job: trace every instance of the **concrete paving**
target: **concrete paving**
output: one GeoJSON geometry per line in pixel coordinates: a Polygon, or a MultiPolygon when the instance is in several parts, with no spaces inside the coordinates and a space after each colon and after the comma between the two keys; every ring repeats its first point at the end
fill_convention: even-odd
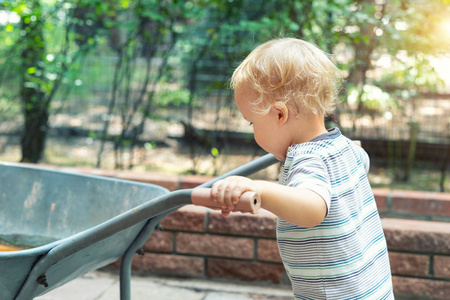
{"type": "MultiPolygon", "coordinates": [[[[293,300],[292,293],[288,288],[281,288],[277,286],[268,285],[264,286],[238,282],[225,282],[208,280],[168,278],[163,277],[149,276],[144,277],[138,276],[132,276],[131,287],[131,300],[172,300],[176,299],[193,300],[293,300]]],[[[120,300],[119,285],[119,276],[110,272],[98,271],[94,271],[72,281],[42,296],[35,298],[35,300],[120,300]]]]}

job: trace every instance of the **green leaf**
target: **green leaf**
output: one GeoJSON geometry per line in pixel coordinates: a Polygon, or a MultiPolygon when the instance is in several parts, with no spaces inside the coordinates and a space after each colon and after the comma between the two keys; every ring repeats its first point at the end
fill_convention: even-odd
{"type": "Polygon", "coordinates": [[[36,68],[35,67],[31,67],[27,69],[27,73],[30,74],[34,74],[36,72],[36,68]]]}
{"type": "Polygon", "coordinates": [[[219,150],[215,147],[214,146],[211,150],[211,153],[214,158],[216,158],[219,154],[219,150]]]}
{"type": "Polygon", "coordinates": [[[144,148],[149,151],[155,148],[156,147],[156,143],[153,141],[151,142],[147,142],[144,144],[144,148]]]}
{"type": "Polygon", "coordinates": [[[165,20],[164,16],[161,14],[159,14],[151,10],[147,10],[143,12],[143,16],[150,18],[152,20],[157,21],[164,22],[165,20]]]}

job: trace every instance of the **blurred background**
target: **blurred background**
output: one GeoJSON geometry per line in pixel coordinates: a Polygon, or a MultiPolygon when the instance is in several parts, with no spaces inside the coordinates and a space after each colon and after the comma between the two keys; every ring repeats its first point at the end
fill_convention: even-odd
{"type": "MultiPolygon", "coordinates": [[[[337,126],[350,138],[360,140],[371,158],[370,178],[372,186],[450,192],[450,0],[301,0],[188,0],[77,0],[69,1],[47,0],[0,0],[0,150],[0,160],[107,169],[124,169],[182,174],[218,175],[265,153],[254,143],[251,129],[235,108],[232,91],[228,87],[228,81],[234,69],[255,46],[275,37],[297,37],[315,44],[329,54],[344,74],[345,82],[334,121],[327,121],[327,127],[337,126]]],[[[256,176],[276,180],[277,169],[256,176]]]]}

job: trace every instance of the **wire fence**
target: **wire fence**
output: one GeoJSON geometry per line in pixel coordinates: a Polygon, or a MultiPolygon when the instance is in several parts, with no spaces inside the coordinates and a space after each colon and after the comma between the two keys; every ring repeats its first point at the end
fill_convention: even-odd
{"type": "MultiPolygon", "coordinates": [[[[418,164],[439,168],[450,162],[445,159],[450,141],[450,95],[428,93],[419,98],[405,99],[396,99],[397,106],[381,110],[359,111],[356,107],[342,102],[338,107],[339,126],[346,135],[353,139],[363,140],[375,163],[386,167],[392,157],[403,157],[403,161],[408,161],[408,155],[413,155],[418,164]],[[411,153],[411,147],[415,147],[415,153],[411,153]],[[400,150],[392,149],[401,146],[400,150]]],[[[219,140],[240,134],[245,137],[251,134],[251,128],[240,116],[239,112],[235,109],[232,91],[225,86],[233,66],[213,59],[206,59],[198,66],[199,71],[196,75],[197,89],[191,104],[180,100],[177,105],[160,105],[156,103],[152,109],[152,115],[149,119],[141,138],[145,140],[162,140],[168,137],[183,137],[189,125],[200,132],[208,132],[212,139],[219,140]]],[[[118,134],[121,127],[119,115],[106,116],[106,108],[109,102],[114,63],[116,58],[109,56],[88,58],[84,61],[90,68],[84,68],[85,72],[79,76],[80,85],[73,89],[68,99],[61,99],[60,106],[56,105],[55,111],[64,112],[74,115],[91,111],[84,116],[91,118],[82,122],[89,130],[95,130],[100,128],[104,120],[109,119],[113,121],[110,128],[111,134],[118,134]],[[102,66],[101,68],[91,68],[95,65],[102,66]]],[[[186,69],[172,68],[173,83],[161,85],[157,88],[186,91],[173,97],[188,97],[186,74],[186,69]]],[[[138,86],[130,92],[139,93],[138,86]]],[[[243,138],[244,143],[248,138],[243,138]]]]}

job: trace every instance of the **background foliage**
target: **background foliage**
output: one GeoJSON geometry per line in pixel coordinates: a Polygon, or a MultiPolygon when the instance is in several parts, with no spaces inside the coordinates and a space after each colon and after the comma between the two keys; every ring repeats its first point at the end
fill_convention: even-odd
{"type": "Polygon", "coordinates": [[[335,115],[339,125],[350,138],[379,142],[373,149],[380,149],[378,165],[390,171],[393,181],[409,181],[418,160],[418,150],[437,145],[440,156],[431,161],[431,168],[438,170],[440,187],[443,191],[449,163],[449,85],[443,79],[442,62],[449,64],[450,34],[450,4],[448,0],[334,0],[297,1],[285,0],[195,0],[191,1],[171,0],[77,0],[71,1],[49,0],[2,0],[0,4],[0,66],[0,128],[5,135],[20,136],[21,161],[40,162],[44,155],[47,137],[60,115],[90,114],[94,116],[88,124],[70,124],[62,132],[87,136],[97,149],[95,166],[101,167],[106,154],[113,153],[115,168],[132,168],[143,160],[136,159],[141,150],[150,151],[162,145],[161,131],[169,132],[175,122],[187,142],[185,146],[192,162],[191,172],[199,172],[200,156],[208,155],[212,161],[213,173],[219,172],[218,158],[231,151],[236,136],[247,141],[249,129],[243,128],[233,107],[233,97],[226,84],[234,68],[257,44],[278,36],[293,36],[312,42],[328,53],[343,71],[346,79],[341,104],[335,115]]]}

